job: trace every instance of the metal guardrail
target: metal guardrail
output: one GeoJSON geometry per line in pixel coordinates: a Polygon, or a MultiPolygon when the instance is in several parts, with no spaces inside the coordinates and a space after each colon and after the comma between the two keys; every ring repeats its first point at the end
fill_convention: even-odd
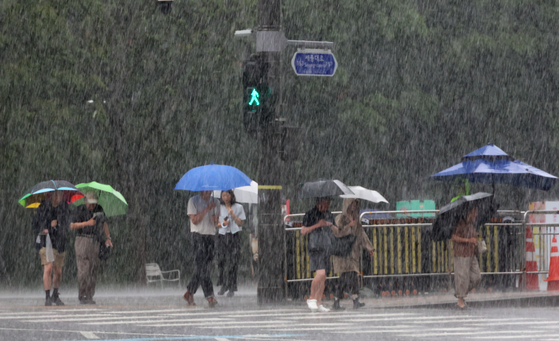
{"type": "MultiPolygon", "coordinates": [[[[407,211],[377,211],[363,212],[360,217],[362,221],[365,215],[377,215],[382,218],[368,220],[369,224],[362,224],[375,246],[382,245],[376,252],[382,251],[383,255],[376,254],[373,258],[374,269],[371,274],[364,274],[363,259],[360,264],[361,279],[411,278],[418,277],[452,276],[453,260],[451,241],[436,242],[421,240],[426,231],[430,231],[434,217],[409,217],[413,214],[437,214],[439,210],[418,211],[411,210],[407,211]],[[430,269],[423,269],[424,264],[429,264],[430,269]],[[428,257],[421,253],[426,252],[428,257]]],[[[546,246],[551,244],[549,239],[556,233],[538,230],[542,227],[559,227],[558,223],[531,223],[527,221],[530,215],[551,214],[559,214],[559,211],[531,211],[503,210],[498,212],[502,219],[485,224],[480,234],[486,241],[489,251],[480,259],[481,276],[509,275],[519,279],[522,290],[526,290],[526,274],[548,274],[548,261],[543,258],[546,246]],[[542,260],[537,271],[526,271],[526,227],[537,227],[538,231],[533,231],[534,238],[538,237],[539,255],[542,260]],[[502,222],[503,215],[512,215],[520,218],[510,222],[502,222]],[[503,238],[509,244],[501,246],[503,238]],[[504,250],[504,256],[498,253],[504,250]],[[505,256],[509,259],[500,259],[505,256]]],[[[295,233],[295,253],[293,261],[296,271],[288,271],[288,253],[287,238],[284,238],[285,270],[285,283],[313,281],[308,266],[308,254],[306,250],[306,237],[300,236],[300,223],[290,222],[293,218],[302,218],[305,213],[289,214],[284,217],[284,229],[286,233],[295,233]],[[296,278],[289,278],[288,272],[296,273],[296,278]]],[[[332,279],[338,278],[332,271],[327,278],[332,279]]],[[[331,212],[338,215],[342,212],[331,212]]]]}

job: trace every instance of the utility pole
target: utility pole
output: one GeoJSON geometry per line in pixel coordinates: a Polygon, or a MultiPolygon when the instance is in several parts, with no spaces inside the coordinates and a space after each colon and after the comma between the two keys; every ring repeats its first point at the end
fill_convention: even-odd
{"type": "Polygon", "coordinates": [[[258,0],[258,25],[256,35],[257,52],[260,56],[262,64],[263,78],[270,90],[271,95],[259,121],[257,136],[261,149],[259,163],[259,225],[258,229],[259,255],[259,278],[257,292],[258,304],[273,303],[283,301],[285,295],[283,275],[284,261],[283,251],[284,241],[284,236],[281,217],[280,174],[281,164],[279,154],[279,147],[280,139],[278,118],[280,110],[280,55],[283,48],[281,44],[281,0],[258,0]]]}

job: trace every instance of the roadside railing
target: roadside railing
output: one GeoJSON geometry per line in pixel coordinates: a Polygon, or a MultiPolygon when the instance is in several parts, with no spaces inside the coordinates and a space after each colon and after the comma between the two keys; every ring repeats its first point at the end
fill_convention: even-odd
{"type": "MultiPolygon", "coordinates": [[[[361,219],[364,228],[376,251],[372,258],[365,253],[360,262],[361,285],[374,283],[382,293],[389,292],[409,293],[448,290],[452,289],[453,261],[453,241],[434,242],[431,237],[432,225],[438,210],[424,211],[413,211],[380,211],[362,212],[361,219]]],[[[501,210],[490,222],[479,228],[480,236],[487,244],[488,251],[478,258],[484,287],[499,289],[518,287],[526,291],[526,274],[548,274],[549,258],[548,253],[557,223],[531,222],[527,221],[535,215],[550,213],[558,214],[558,211],[527,211],[501,210]],[[531,227],[534,241],[537,246],[538,267],[537,271],[526,271],[526,227],[531,227]]],[[[300,234],[304,213],[288,215],[284,217],[285,241],[285,270],[286,294],[288,294],[288,286],[293,283],[312,281],[312,276],[307,248],[308,244],[307,237],[300,234]]],[[[338,277],[332,267],[327,279],[334,279],[338,277]]],[[[331,212],[338,215],[342,212],[331,212]]]]}

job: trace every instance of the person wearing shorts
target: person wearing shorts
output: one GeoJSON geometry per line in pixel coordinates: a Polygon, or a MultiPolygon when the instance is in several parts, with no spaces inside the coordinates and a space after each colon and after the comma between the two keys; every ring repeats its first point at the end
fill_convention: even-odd
{"type": "MultiPolygon", "coordinates": [[[[311,285],[311,292],[307,301],[307,305],[312,312],[327,312],[330,310],[322,305],[322,297],[325,287],[326,277],[330,270],[330,254],[329,249],[325,248],[317,251],[309,252],[311,272],[316,272],[311,285]]],[[[307,212],[303,219],[301,233],[302,235],[320,233],[329,234],[328,229],[332,229],[334,222],[333,214],[328,210],[331,200],[328,196],[322,198],[317,198],[315,207],[307,212]]]]}
{"type": "Polygon", "coordinates": [[[65,255],[66,234],[68,230],[70,221],[70,210],[69,206],[63,199],[63,191],[54,191],[49,199],[47,199],[38,207],[34,221],[36,235],[38,235],[36,245],[38,246],[41,263],[44,269],[43,276],[43,281],[46,297],[45,306],[51,306],[55,304],[62,307],[64,304],[60,299],[58,290],[62,280],[62,269],[64,265],[65,255]],[[52,286],[53,288],[52,297],[50,291],[52,286]]]}

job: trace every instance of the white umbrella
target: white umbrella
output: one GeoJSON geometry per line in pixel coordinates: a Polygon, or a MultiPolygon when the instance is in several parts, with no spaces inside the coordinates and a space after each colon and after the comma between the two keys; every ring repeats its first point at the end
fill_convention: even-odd
{"type": "MultiPolygon", "coordinates": [[[[250,203],[258,204],[258,183],[252,180],[250,186],[244,186],[233,189],[237,202],[242,203],[247,203],[252,204],[250,203]]],[[[215,189],[214,193],[214,197],[221,198],[221,191],[215,189]]]]}
{"type": "Polygon", "coordinates": [[[381,194],[376,191],[365,188],[361,186],[348,186],[349,188],[355,194],[348,194],[340,195],[340,197],[345,198],[356,198],[365,200],[370,201],[376,203],[382,202],[389,203],[381,194]]]}

